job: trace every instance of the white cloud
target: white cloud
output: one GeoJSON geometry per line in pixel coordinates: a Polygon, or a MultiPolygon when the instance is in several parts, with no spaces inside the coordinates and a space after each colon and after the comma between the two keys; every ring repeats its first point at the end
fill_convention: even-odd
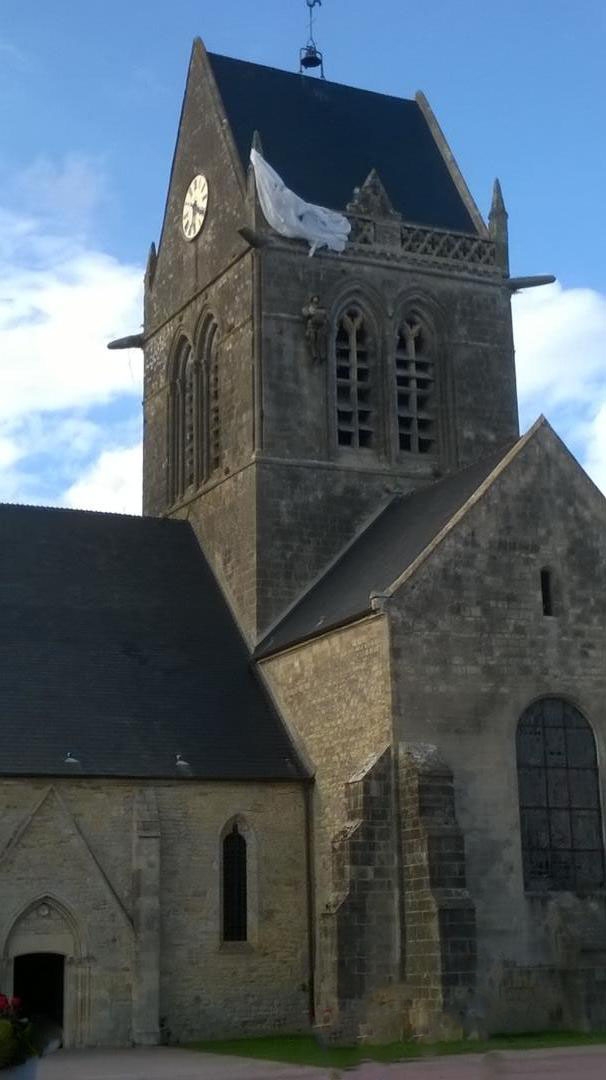
{"type": "Polygon", "coordinates": [[[65,492],[64,505],[71,507],[121,513],[141,514],[142,449],[140,445],[127,448],[103,451],[95,463],[65,492]]]}
{"type": "MultiPolygon", "coordinates": [[[[75,481],[88,475],[101,493],[93,462],[108,468],[103,455],[121,453],[131,462],[138,452],[142,382],[142,358],[139,350],[108,352],[107,341],[137,330],[142,320],[142,270],[99,251],[86,240],[86,219],[92,214],[102,183],[91,164],[74,156],[59,168],[39,161],[21,177],[24,186],[45,179],[45,194],[36,217],[0,206],[0,356],[2,364],[2,393],[0,397],[0,499],[62,504],[75,489],[90,506],[84,487],[75,481]],[[71,201],[73,214],[66,212],[71,201]]],[[[137,500],[129,496],[132,511],[137,513],[137,500]]]]}
{"type": "Polygon", "coordinates": [[[592,289],[566,289],[557,284],[525,292],[513,298],[513,310],[517,376],[522,426],[526,427],[541,412],[545,413],[595,481],[606,491],[606,296],[592,289]]]}
{"type": "Polygon", "coordinates": [[[108,186],[102,159],[93,160],[80,154],[72,153],[59,163],[45,156],[40,156],[18,174],[14,176],[7,186],[6,197],[36,208],[36,220],[52,227],[59,227],[63,234],[70,230],[80,235],[91,227],[98,207],[108,199],[108,186]]]}

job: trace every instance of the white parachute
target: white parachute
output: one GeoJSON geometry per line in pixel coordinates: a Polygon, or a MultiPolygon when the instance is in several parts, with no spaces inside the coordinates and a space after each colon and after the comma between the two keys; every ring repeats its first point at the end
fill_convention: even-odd
{"type": "Polygon", "coordinates": [[[287,237],[305,239],[310,245],[309,255],[312,256],[317,249],[324,246],[339,253],[344,250],[351,227],[350,223],[343,215],[320,206],[307,203],[284,185],[281,178],[257,151],[253,148],[250,155],[250,159],[253,166],[259,199],[264,216],[271,227],[280,234],[287,237]]]}

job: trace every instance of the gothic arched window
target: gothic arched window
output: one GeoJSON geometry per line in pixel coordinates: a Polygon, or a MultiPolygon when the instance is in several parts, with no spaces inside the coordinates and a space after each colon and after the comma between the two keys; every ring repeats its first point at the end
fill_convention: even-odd
{"type": "Polygon", "coordinates": [[[247,847],[245,838],[239,830],[237,823],[234,823],[230,831],[224,836],[222,846],[222,900],[223,914],[222,935],[223,941],[247,941],[247,847]]]}
{"type": "Polygon", "coordinates": [[[585,890],[604,886],[604,856],[598,772],[595,742],[590,725],[575,707],[558,698],[543,698],[527,708],[519,721],[516,740],[524,881],[526,890],[585,890]]]}
{"type": "Polygon", "coordinates": [[[218,469],[221,463],[221,425],[219,383],[219,365],[218,361],[219,341],[218,327],[216,321],[210,320],[206,328],[204,350],[204,362],[207,373],[207,422],[206,429],[208,433],[208,463],[207,474],[210,475],[218,469]]]}
{"type": "Polygon", "coordinates": [[[200,374],[191,345],[184,337],[177,346],[173,360],[169,388],[168,445],[169,489],[169,498],[171,502],[183,496],[187,490],[200,482],[198,405],[200,393],[200,374]]]}
{"type": "Polygon", "coordinates": [[[398,439],[400,452],[433,453],[437,448],[435,408],[435,364],[431,338],[423,322],[416,316],[407,316],[399,326],[396,343],[395,363],[398,439]]]}
{"type": "Polygon", "coordinates": [[[368,320],[360,306],[356,304],[349,304],[337,321],[335,340],[337,431],[337,443],[339,447],[364,448],[374,448],[376,444],[375,403],[375,389],[373,385],[373,359],[374,345],[368,320]]]}

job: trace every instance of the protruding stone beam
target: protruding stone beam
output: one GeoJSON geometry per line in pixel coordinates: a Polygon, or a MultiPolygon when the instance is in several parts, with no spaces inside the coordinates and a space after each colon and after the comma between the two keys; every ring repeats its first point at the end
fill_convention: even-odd
{"type": "Polygon", "coordinates": [[[251,247],[259,249],[267,246],[270,242],[268,237],[256,231],[248,226],[244,226],[237,229],[240,235],[251,247]]]}
{"type": "Polygon", "coordinates": [[[137,334],[131,335],[118,339],[113,340],[107,344],[107,349],[114,350],[136,348],[144,349],[144,336],[142,332],[137,334]]]}
{"type": "Polygon", "coordinates": [[[556,281],[555,275],[540,275],[510,278],[506,281],[507,286],[512,292],[516,292],[522,289],[531,288],[551,284],[556,281]]]}

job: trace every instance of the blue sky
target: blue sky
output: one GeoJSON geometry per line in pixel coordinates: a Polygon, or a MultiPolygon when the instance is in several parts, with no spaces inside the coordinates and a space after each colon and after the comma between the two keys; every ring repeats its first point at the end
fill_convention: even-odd
{"type": "MultiPolygon", "coordinates": [[[[198,33],[211,50],[293,70],[308,32],[305,0],[224,0],[219,4],[182,0],[92,4],[74,0],[4,0],[0,12],[0,269],[0,356],[8,389],[0,408],[0,499],[135,509],[138,498],[140,369],[138,354],[108,354],[103,347],[108,337],[136,330],[140,322],[140,275],[151,239],[157,240],[192,38],[198,33]]],[[[606,6],[601,0],[509,2],[437,0],[422,5],[384,0],[325,0],[316,13],[316,35],[331,79],[403,96],[425,90],[482,212],[487,213],[493,177],[500,176],[510,216],[512,274],[556,273],[559,286],[526,294],[514,306],[523,422],[544,410],[602,486],[606,486],[606,75],[606,6]]]]}

